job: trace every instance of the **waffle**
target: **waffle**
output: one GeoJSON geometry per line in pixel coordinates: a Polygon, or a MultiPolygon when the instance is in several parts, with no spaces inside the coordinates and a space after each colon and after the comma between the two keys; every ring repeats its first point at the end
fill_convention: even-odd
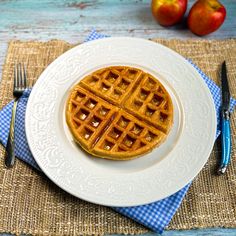
{"type": "Polygon", "coordinates": [[[76,85],[71,90],[66,109],[66,120],[72,134],[76,142],[86,151],[92,155],[108,159],[117,160],[127,160],[132,159],[151,151],[155,147],[161,144],[166,138],[169,132],[173,122],[173,105],[170,97],[163,85],[151,75],[142,71],[142,70],[125,66],[115,66],[101,69],[85,77],[76,85]]]}

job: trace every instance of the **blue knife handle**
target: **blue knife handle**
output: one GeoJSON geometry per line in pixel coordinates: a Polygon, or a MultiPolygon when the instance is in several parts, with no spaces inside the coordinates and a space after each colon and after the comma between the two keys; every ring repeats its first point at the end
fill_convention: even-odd
{"type": "Polygon", "coordinates": [[[226,119],[223,115],[222,120],[222,132],[221,136],[222,148],[222,155],[221,160],[220,167],[218,171],[221,175],[222,174],[226,171],[227,165],[228,165],[230,161],[231,145],[231,138],[230,125],[230,121],[227,117],[226,119]]]}

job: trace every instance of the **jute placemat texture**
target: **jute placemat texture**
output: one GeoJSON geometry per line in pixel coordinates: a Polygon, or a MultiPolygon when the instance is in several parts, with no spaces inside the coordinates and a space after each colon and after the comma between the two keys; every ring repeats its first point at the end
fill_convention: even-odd
{"type": "MultiPolygon", "coordinates": [[[[63,191],[49,180],[45,175],[34,170],[26,164],[18,160],[14,168],[8,170],[4,166],[4,149],[1,145],[0,150],[0,232],[8,232],[18,234],[22,233],[36,235],[98,235],[118,233],[133,234],[146,233],[147,229],[107,207],[95,205],[76,198],[63,191]]],[[[220,147],[216,143],[208,162],[200,173],[195,179],[180,208],[169,225],[167,229],[184,229],[214,227],[236,227],[236,151],[235,146],[236,126],[236,112],[233,113],[231,123],[233,144],[232,161],[226,174],[220,177],[214,175],[216,164],[220,154],[220,147]]],[[[0,89],[0,109],[12,99],[13,71],[14,62],[26,62],[29,80],[36,80],[47,65],[64,52],[74,46],[62,41],[55,40],[47,42],[31,42],[11,41],[8,48],[0,89]]],[[[219,69],[223,60],[227,61],[229,79],[232,95],[236,97],[236,39],[231,39],[218,41],[192,40],[187,41],[154,39],[153,40],[169,47],[186,57],[191,59],[211,78],[219,84],[219,69]]]]}

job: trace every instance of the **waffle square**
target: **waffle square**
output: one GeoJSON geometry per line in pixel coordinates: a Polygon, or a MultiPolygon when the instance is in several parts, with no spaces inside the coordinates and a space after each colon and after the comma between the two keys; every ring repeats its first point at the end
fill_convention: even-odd
{"type": "Polygon", "coordinates": [[[169,95],[163,85],[150,74],[145,74],[144,76],[136,88],[130,96],[125,103],[125,107],[129,112],[150,124],[154,126],[158,129],[167,134],[173,122],[173,107],[172,102],[169,95]]]}

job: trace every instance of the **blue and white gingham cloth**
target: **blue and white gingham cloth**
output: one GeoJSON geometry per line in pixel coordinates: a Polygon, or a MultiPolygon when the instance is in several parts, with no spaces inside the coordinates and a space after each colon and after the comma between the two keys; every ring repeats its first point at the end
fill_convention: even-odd
{"type": "MultiPolygon", "coordinates": [[[[149,204],[140,206],[132,207],[125,207],[113,208],[117,211],[131,218],[158,233],[162,233],[164,229],[169,223],[180,205],[191,183],[190,183],[182,189],[176,193],[162,200],[149,204]]],[[[15,151],[18,158],[26,162],[35,168],[39,169],[29,149],[25,133],[25,112],[28,99],[30,94],[30,90],[26,90],[22,96],[19,100],[17,108],[16,119],[15,139],[16,145],[15,151]]],[[[213,97],[217,114],[217,132],[216,137],[218,137],[220,133],[220,115],[221,95],[221,91],[219,87],[211,80],[195,65],[190,61],[189,61],[198,72],[206,83],[213,97]]],[[[9,102],[0,112],[0,142],[5,146],[6,146],[10,125],[11,113],[13,102],[9,102]]],[[[104,38],[109,36],[100,34],[99,35],[94,29],[85,41],[89,41],[104,38]]],[[[236,104],[236,100],[231,98],[231,110],[232,112],[234,107],[236,104]]]]}
{"type": "MultiPolygon", "coordinates": [[[[26,90],[21,97],[18,102],[16,115],[15,126],[15,153],[18,158],[26,162],[35,168],[39,170],[40,170],[39,166],[38,166],[31,153],[27,142],[25,131],[25,117],[26,107],[29,95],[30,95],[31,90],[26,90]]],[[[10,128],[11,114],[13,105],[13,101],[12,101],[6,105],[0,112],[0,142],[6,147],[9,132],[10,128]]]]}

